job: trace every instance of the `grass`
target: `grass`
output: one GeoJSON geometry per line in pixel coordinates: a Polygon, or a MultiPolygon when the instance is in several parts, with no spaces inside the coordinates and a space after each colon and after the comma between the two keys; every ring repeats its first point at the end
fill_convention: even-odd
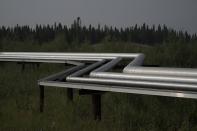
{"type": "MultiPolygon", "coordinates": [[[[39,112],[39,90],[37,86],[37,80],[50,74],[60,71],[64,69],[64,65],[58,64],[43,64],[37,69],[28,64],[23,72],[21,70],[21,66],[15,63],[0,63],[0,131],[11,129],[18,130],[62,130],[71,131],[75,130],[90,131],[107,131],[111,130],[116,131],[125,131],[130,130],[149,131],[167,130],[184,131],[197,130],[197,101],[192,99],[183,99],[153,96],[131,94],[115,93],[107,93],[102,96],[102,121],[98,122],[93,120],[91,98],[90,96],[79,96],[75,89],[74,102],[68,101],[65,88],[46,88],[45,110],[43,114],[39,112]]],[[[40,45],[33,42],[19,42],[7,41],[5,40],[1,43],[3,51],[35,51],[84,52],[141,52],[145,53],[147,57],[145,63],[148,64],[158,64],[162,66],[181,67],[197,67],[196,57],[197,58],[196,48],[197,49],[196,43],[187,44],[175,43],[152,46],[141,45],[133,43],[129,43],[115,42],[117,43],[104,42],[93,45],[87,43],[76,46],[76,44],[65,44],[63,36],[60,36],[50,43],[44,43],[40,45]]]]}

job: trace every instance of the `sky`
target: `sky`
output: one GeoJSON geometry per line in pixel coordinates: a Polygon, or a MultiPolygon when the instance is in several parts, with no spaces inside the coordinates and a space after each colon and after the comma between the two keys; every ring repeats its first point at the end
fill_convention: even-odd
{"type": "Polygon", "coordinates": [[[104,25],[109,25],[119,27],[125,27],[132,26],[136,24],[140,24],[147,23],[148,25],[152,25],[165,24],[169,27],[179,30],[187,31],[190,33],[197,33],[197,0],[0,0],[0,25],[9,26],[13,26],[17,24],[22,25],[27,25],[34,26],[37,24],[54,24],[54,22],[60,22],[63,24],[69,25],[78,17],[80,17],[83,25],[87,25],[91,24],[95,26],[99,24],[104,25]]]}

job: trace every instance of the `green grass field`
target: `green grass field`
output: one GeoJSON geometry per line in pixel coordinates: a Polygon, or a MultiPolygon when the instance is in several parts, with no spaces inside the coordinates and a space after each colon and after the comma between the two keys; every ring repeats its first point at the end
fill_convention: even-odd
{"type": "MultiPolygon", "coordinates": [[[[45,109],[44,113],[39,113],[39,89],[37,85],[37,81],[38,79],[62,70],[65,68],[64,65],[58,64],[41,64],[39,68],[36,68],[31,65],[27,65],[24,71],[21,71],[21,65],[14,63],[0,63],[0,131],[11,130],[48,130],[85,131],[131,131],[161,131],[159,130],[168,131],[197,131],[197,100],[152,96],[131,94],[115,93],[107,93],[102,96],[102,121],[94,121],[92,113],[92,105],[90,96],[79,96],[77,90],[75,90],[73,103],[67,100],[67,96],[66,89],[62,88],[46,88],[45,101],[45,109]]],[[[188,44],[176,43],[157,45],[153,46],[141,45],[133,43],[115,43],[105,42],[98,44],[81,44],[76,46],[76,44],[66,44],[61,36],[49,43],[37,44],[30,42],[21,42],[3,41],[1,44],[1,51],[39,51],[62,52],[131,52],[141,52],[146,54],[145,64],[157,64],[161,66],[180,67],[197,67],[197,43],[192,43],[188,44]]]]}

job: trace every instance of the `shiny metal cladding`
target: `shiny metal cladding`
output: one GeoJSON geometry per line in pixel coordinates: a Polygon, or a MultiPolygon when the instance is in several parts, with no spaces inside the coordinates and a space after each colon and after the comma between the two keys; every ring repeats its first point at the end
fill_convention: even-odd
{"type": "Polygon", "coordinates": [[[185,77],[169,76],[155,75],[151,75],[145,74],[147,75],[141,74],[133,74],[135,73],[129,74],[122,73],[108,72],[95,72],[97,73],[93,73],[92,72],[91,77],[100,78],[105,78],[109,79],[111,78],[121,80],[135,80],[150,81],[163,82],[167,82],[184,83],[197,84],[197,79],[193,77],[185,77]]]}
{"type": "Polygon", "coordinates": [[[124,73],[128,73],[130,74],[135,73],[133,74],[138,74],[147,75],[145,74],[154,75],[169,76],[179,76],[188,77],[192,77],[196,78],[197,76],[197,69],[187,68],[174,68],[158,67],[130,67],[128,68],[126,69],[128,70],[124,70],[124,73]]]}
{"type": "Polygon", "coordinates": [[[87,66],[87,67],[77,71],[74,73],[68,76],[67,78],[68,80],[71,76],[72,77],[80,76],[90,71],[103,64],[107,61],[105,60],[101,60],[103,61],[99,61],[94,63],[89,66],[87,66]]]}
{"type": "Polygon", "coordinates": [[[0,52],[0,61],[30,62],[34,62],[61,63],[66,63],[71,64],[76,66],[61,72],[42,79],[37,83],[40,85],[55,86],[62,87],[66,87],[82,89],[86,89],[104,91],[108,91],[130,93],[144,94],[153,95],[168,96],[190,98],[197,98],[197,69],[187,68],[176,68],[154,67],[144,67],[142,66],[145,56],[144,54],[140,53],[67,53],[35,52],[0,52]],[[119,63],[124,59],[131,59],[131,62],[122,70],[124,71],[119,73],[113,72],[107,72],[119,63]],[[66,82],[56,81],[61,79],[66,77],[66,82]],[[93,64],[86,66],[88,62],[93,64]]]}
{"type": "Polygon", "coordinates": [[[124,86],[139,87],[149,88],[156,89],[163,89],[176,90],[181,91],[179,90],[193,91],[197,91],[197,85],[195,84],[178,83],[162,82],[157,82],[143,81],[125,80],[110,79],[100,78],[94,78],[76,77],[71,77],[66,81],[72,82],[89,83],[95,84],[110,85],[124,86]]]}
{"type": "Polygon", "coordinates": [[[121,61],[122,59],[123,58],[119,57],[115,59],[114,59],[100,67],[94,70],[89,74],[91,74],[95,72],[109,71],[107,70],[111,69],[121,61]]]}

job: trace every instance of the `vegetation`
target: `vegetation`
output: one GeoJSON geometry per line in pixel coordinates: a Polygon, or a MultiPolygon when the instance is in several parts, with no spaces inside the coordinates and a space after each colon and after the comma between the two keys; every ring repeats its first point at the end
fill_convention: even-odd
{"type": "Polygon", "coordinates": [[[62,25],[61,23],[52,25],[38,25],[37,24],[35,28],[31,28],[28,26],[20,26],[18,25],[14,27],[3,27],[5,26],[0,27],[0,40],[4,39],[8,39],[16,41],[23,41],[28,40],[34,42],[42,43],[44,42],[48,42],[55,39],[58,34],[63,34],[67,43],[81,43],[88,42],[92,44],[98,43],[102,41],[102,40],[126,42],[132,42],[152,45],[155,44],[166,42],[168,43],[173,41],[174,42],[180,41],[183,42],[192,42],[197,40],[197,35],[195,34],[192,35],[182,31],[176,31],[172,29],[166,27],[166,25],[159,25],[156,28],[154,24],[152,27],[148,26],[144,22],[144,24],[140,26],[136,24],[135,26],[129,27],[123,29],[123,28],[118,29],[118,28],[110,26],[111,27],[107,26],[102,27],[99,25],[96,27],[91,26],[93,25],[89,25],[89,27],[83,26],[80,17],[78,17],[69,28],[67,25],[62,25]]]}
{"type": "MultiPolygon", "coordinates": [[[[74,103],[67,100],[66,90],[62,88],[46,88],[46,100],[44,113],[39,113],[39,90],[37,86],[37,80],[53,73],[63,70],[65,67],[61,64],[43,64],[38,68],[27,65],[24,71],[21,71],[21,66],[16,63],[0,63],[0,130],[8,130],[10,129],[21,130],[96,130],[100,131],[117,130],[117,131],[134,130],[146,131],[147,130],[156,131],[160,130],[179,131],[197,130],[197,101],[190,99],[173,98],[153,96],[129,94],[117,93],[107,93],[103,95],[102,104],[102,122],[94,121],[91,108],[91,101],[90,96],[79,96],[76,89],[75,92],[74,103]]],[[[178,40],[174,39],[174,34],[169,34],[168,38],[169,40],[162,38],[162,41],[146,42],[131,40],[123,40],[122,37],[126,29],[118,36],[114,36],[111,39],[109,32],[96,42],[91,42],[91,39],[87,39],[87,34],[94,36],[92,32],[87,31],[86,38],[82,41],[78,39],[80,33],[70,41],[64,31],[63,32],[55,33],[54,37],[46,36],[46,39],[36,38],[33,34],[39,33],[35,30],[31,29],[30,34],[22,32],[27,35],[20,40],[16,34],[12,32],[13,38],[1,33],[0,48],[1,51],[37,51],[60,52],[131,52],[141,52],[146,54],[146,59],[145,64],[157,64],[161,66],[180,67],[197,67],[197,47],[196,36],[188,35],[188,40],[185,39],[185,35],[181,37],[175,33],[178,40]]],[[[76,25],[80,25],[79,18],[76,25]]],[[[44,36],[42,32],[38,37],[44,36]]],[[[67,30],[72,30],[73,26],[67,30]]],[[[141,28],[139,27],[139,33],[141,28]]],[[[69,34],[73,31],[69,31],[69,34]]]]}

